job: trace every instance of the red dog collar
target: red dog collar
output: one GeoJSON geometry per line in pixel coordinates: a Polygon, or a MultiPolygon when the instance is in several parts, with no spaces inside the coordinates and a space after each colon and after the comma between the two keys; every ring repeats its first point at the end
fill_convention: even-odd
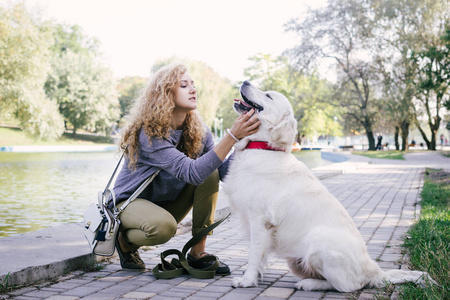
{"type": "Polygon", "coordinates": [[[259,141],[250,141],[247,145],[245,149],[258,149],[267,150],[278,151],[282,151],[284,152],[285,150],[279,148],[271,147],[267,142],[259,141]]]}

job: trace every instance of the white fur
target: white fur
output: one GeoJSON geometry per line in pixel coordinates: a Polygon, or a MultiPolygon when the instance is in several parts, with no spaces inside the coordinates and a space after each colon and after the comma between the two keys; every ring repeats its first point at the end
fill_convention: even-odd
{"type": "Polygon", "coordinates": [[[344,208],[302,162],[298,161],[290,152],[296,132],[296,123],[290,103],[282,94],[275,92],[262,92],[246,81],[241,88],[241,94],[265,109],[258,114],[262,125],[257,133],[242,140],[235,147],[235,155],[223,184],[223,188],[229,199],[232,211],[240,220],[250,239],[248,266],[243,277],[234,278],[232,285],[236,287],[249,287],[258,285],[258,275],[262,275],[268,255],[272,253],[286,259],[293,273],[302,278],[295,287],[305,290],[322,290],[335,289],[342,292],[351,292],[367,286],[374,287],[383,287],[386,280],[395,283],[414,281],[422,284],[426,282],[426,278],[432,281],[425,272],[393,270],[385,272],[369,257],[365,244],[353,221],[344,208]],[[273,146],[287,151],[244,149],[248,141],[267,141],[273,146]]]}

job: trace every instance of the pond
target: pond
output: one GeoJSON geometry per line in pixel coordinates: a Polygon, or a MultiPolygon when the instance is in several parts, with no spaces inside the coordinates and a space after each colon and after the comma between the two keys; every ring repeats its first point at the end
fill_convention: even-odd
{"type": "MultiPolygon", "coordinates": [[[[90,204],[97,200],[97,192],[104,189],[120,157],[116,152],[66,153],[22,153],[0,152],[0,238],[66,223],[74,223],[83,221],[83,214],[90,204]]],[[[321,158],[320,151],[300,151],[294,153],[298,159],[302,161],[310,168],[332,163],[321,158]]]]}

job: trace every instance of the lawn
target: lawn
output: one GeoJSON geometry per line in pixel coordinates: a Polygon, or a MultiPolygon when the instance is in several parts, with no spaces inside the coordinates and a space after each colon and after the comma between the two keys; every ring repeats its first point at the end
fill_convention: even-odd
{"type": "Polygon", "coordinates": [[[37,140],[25,134],[21,129],[15,128],[0,127],[0,147],[11,146],[34,145],[81,145],[104,144],[110,144],[114,141],[109,137],[100,136],[86,133],[78,134],[74,136],[70,133],[65,133],[59,140],[53,141],[45,141],[37,140]]]}
{"type": "Polygon", "coordinates": [[[410,229],[403,245],[407,251],[412,269],[427,271],[431,276],[440,285],[432,285],[425,288],[421,288],[411,283],[403,285],[400,290],[400,299],[450,299],[450,275],[449,270],[450,266],[449,262],[450,258],[450,174],[442,170],[436,170],[428,169],[426,172],[425,182],[421,195],[422,199],[420,203],[421,207],[421,211],[419,221],[414,225],[410,229]]]}
{"type": "Polygon", "coordinates": [[[404,151],[393,150],[389,151],[354,151],[351,153],[364,156],[372,158],[387,159],[404,160],[403,154],[405,153],[404,151]]]}

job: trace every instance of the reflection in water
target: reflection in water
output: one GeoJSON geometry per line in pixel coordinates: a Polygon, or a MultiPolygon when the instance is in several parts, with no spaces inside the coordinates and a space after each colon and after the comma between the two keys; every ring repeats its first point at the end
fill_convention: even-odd
{"type": "Polygon", "coordinates": [[[331,161],[325,160],[321,158],[321,151],[319,150],[302,150],[304,151],[300,151],[292,152],[296,158],[304,163],[307,167],[311,169],[322,166],[328,165],[332,163],[331,161]]]}
{"type": "Polygon", "coordinates": [[[97,192],[105,187],[119,158],[115,152],[95,153],[0,153],[0,238],[14,234],[32,231],[47,227],[65,223],[82,221],[84,212],[91,203],[97,200],[97,192]]]}
{"type": "MultiPolygon", "coordinates": [[[[10,153],[0,152],[0,238],[16,234],[33,231],[47,227],[67,223],[82,222],[83,214],[90,204],[97,201],[97,192],[104,189],[120,157],[116,152],[72,153],[10,153]]],[[[304,163],[311,168],[330,163],[320,158],[320,151],[300,151],[293,154],[304,163]]]]}

